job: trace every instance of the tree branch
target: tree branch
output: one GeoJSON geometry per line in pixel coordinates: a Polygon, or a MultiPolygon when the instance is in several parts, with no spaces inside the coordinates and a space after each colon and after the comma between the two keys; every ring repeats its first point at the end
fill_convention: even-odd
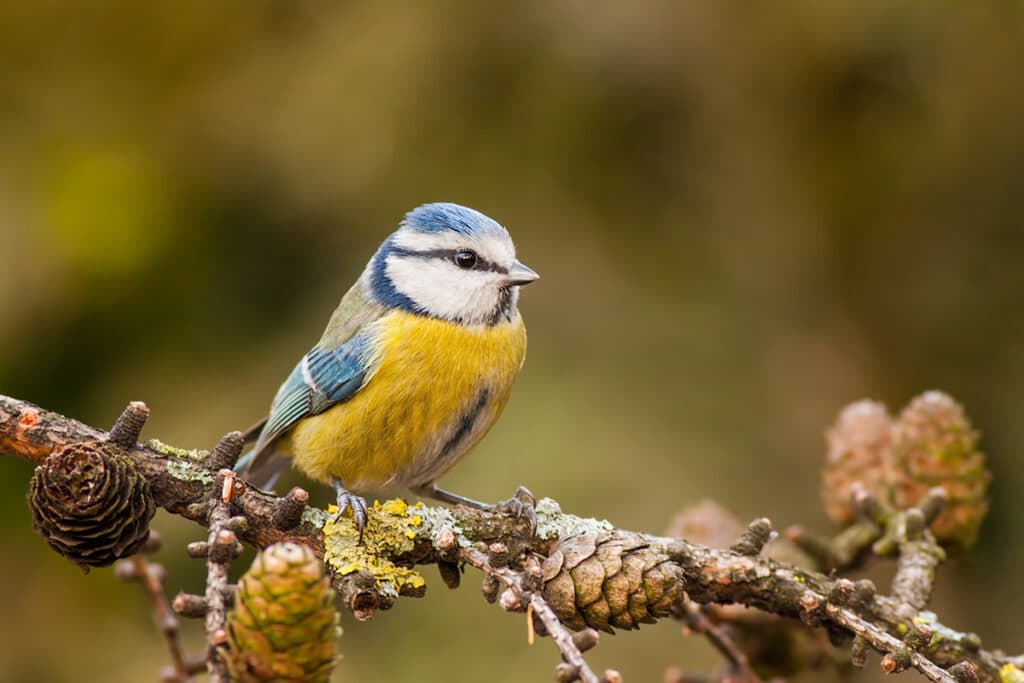
{"type": "MultiPolygon", "coordinates": [[[[737,603],[859,636],[886,657],[893,671],[913,667],[933,681],[958,681],[943,669],[967,662],[982,682],[999,682],[999,667],[1012,659],[981,649],[977,638],[951,630],[922,609],[931,581],[917,581],[915,589],[890,596],[848,590],[850,582],[759,556],[763,527],[736,550],[720,550],[676,539],[613,528],[609,523],[562,513],[555,502],[543,499],[537,506],[538,526],[533,536],[530,521],[483,510],[385,504],[371,509],[365,545],[356,544],[354,525],[306,506],[302,490],[280,497],[252,488],[220,501],[224,478],[218,471],[227,465],[222,453],[181,450],[153,441],[131,447],[129,456],[147,479],[157,505],[200,524],[219,528],[226,516],[236,537],[260,549],[282,540],[307,544],[334,569],[333,582],[346,605],[364,619],[394,604],[396,596],[423,594],[422,578],[415,580],[415,565],[464,562],[493,575],[509,587],[519,584],[519,597],[534,610],[546,630],[554,634],[567,662],[587,681],[596,680],[576,647],[567,647],[561,626],[552,625],[548,609],[570,628],[632,628],[671,614],[671,607],[685,591],[696,603],[737,603]],[[909,618],[927,621],[934,637],[917,651],[895,636],[913,626],[909,618]],[[496,570],[484,553],[494,543],[502,544],[512,571],[496,570]],[[347,561],[373,552],[372,565],[347,561]],[[337,562],[337,553],[350,553],[344,563],[337,562]]],[[[54,450],[69,443],[110,438],[97,429],[0,394],[0,451],[39,464],[54,450]]],[[[211,530],[211,548],[219,539],[211,530]]],[[[604,678],[612,680],[618,675],[607,671],[604,678]]]]}
{"type": "Polygon", "coordinates": [[[228,578],[228,567],[230,560],[242,551],[231,523],[229,504],[233,494],[234,474],[231,470],[223,470],[216,476],[222,498],[213,501],[210,506],[207,519],[209,530],[206,551],[207,579],[204,599],[205,611],[204,625],[207,636],[207,669],[211,683],[230,683],[227,667],[220,651],[227,645],[226,619],[227,613],[226,597],[229,591],[228,578]]]}

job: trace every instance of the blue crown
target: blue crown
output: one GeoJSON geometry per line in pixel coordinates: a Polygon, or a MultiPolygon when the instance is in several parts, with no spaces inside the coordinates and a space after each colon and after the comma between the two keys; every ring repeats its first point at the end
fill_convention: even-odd
{"type": "Polygon", "coordinates": [[[442,202],[422,205],[407,213],[402,225],[407,228],[426,233],[436,233],[446,230],[451,230],[467,236],[498,232],[505,233],[504,228],[494,220],[476,210],[453,203],[442,202]]]}

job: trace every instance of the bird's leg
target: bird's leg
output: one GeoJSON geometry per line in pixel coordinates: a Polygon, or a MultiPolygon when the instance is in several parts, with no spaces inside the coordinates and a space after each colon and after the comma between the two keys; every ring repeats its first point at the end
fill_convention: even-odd
{"type": "Polygon", "coordinates": [[[439,488],[431,483],[410,488],[417,495],[450,504],[461,505],[478,509],[503,513],[519,519],[524,516],[530,521],[531,535],[536,531],[537,521],[535,509],[536,499],[526,487],[520,486],[515,495],[511,498],[493,505],[480,502],[439,488]]]}
{"type": "Polygon", "coordinates": [[[331,482],[336,491],[338,511],[337,518],[339,518],[343,515],[347,508],[351,507],[354,521],[359,533],[359,542],[362,542],[363,534],[367,520],[367,504],[365,499],[352,493],[347,490],[339,479],[332,478],[331,482]]]}
{"type": "Polygon", "coordinates": [[[482,510],[490,510],[494,507],[482,502],[459,495],[439,488],[432,484],[426,484],[413,487],[410,490],[417,495],[423,497],[432,499],[441,502],[456,505],[462,505],[482,510]]]}

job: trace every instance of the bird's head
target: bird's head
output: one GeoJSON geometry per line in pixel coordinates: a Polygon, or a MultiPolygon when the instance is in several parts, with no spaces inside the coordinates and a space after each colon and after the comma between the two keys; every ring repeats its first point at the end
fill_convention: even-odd
{"type": "Polygon", "coordinates": [[[538,279],[538,274],[515,259],[515,248],[507,231],[492,219],[472,209],[451,203],[435,203],[421,206],[408,213],[397,231],[388,237],[371,260],[364,274],[365,284],[372,296],[385,307],[397,308],[468,325],[493,324],[512,317],[516,309],[519,287],[538,279]]]}

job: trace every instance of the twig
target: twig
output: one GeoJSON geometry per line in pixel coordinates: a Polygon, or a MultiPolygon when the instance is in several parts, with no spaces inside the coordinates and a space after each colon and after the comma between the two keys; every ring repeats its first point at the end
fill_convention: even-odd
{"type": "Polygon", "coordinates": [[[940,488],[931,491],[917,507],[896,514],[891,533],[898,546],[899,556],[898,567],[892,583],[892,595],[910,607],[907,617],[913,618],[910,610],[916,612],[925,608],[930,599],[937,568],[947,556],[928,530],[928,525],[943,508],[946,501],[946,492],[940,488]]]}
{"type": "MultiPolygon", "coordinates": [[[[196,675],[207,672],[206,656],[189,656],[185,663],[187,671],[189,675],[196,675]]],[[[179,683],[178,673],[174,667],[170,666],[163,668],[160,677],[161,683],[179,683]]]]}
{"type": "Polygon", "coordinates": [[[165,640],[171,657],[172,664],[168,671],[173,677],[161,676],[165,680],[169,680],[178,683],[190,683],[193,679],[180,635],[180,625],[169,606],[164,590],[161,567],[150,563],[142,554],[136,554],[127,560],[128,565],[119,565],[128,568],[117,571],[122,578],[137,580],[150,600],[153,612],[154,620],[165,640]]]}
{"type": "Polygon", "coordinates": [[[909,650],[903,642],[859,616],[850,609],[828,604],[825,609],[835,622],[862,638],[876,650],[889,654],[900,653],[904,656],[908,657],[910,666],[917,670],[928,679],[940,683],[958,683],[955,679],[920,653],[909,650]]]}
{"type": "Polygon", "coordinates": [[[207,656],[207,668],[211,683],[229,683],[229,674],[221,651],[227,642],[226,623],[226,595],[229,589],[228,578],[228,565],[235,554],[238,543],[235,532],[228,527],[231,518],[229,505],[234,488],[235,474],[230,470],[223,470],[218,474],[222,491],[226,493],[211,501],[208,516],[210,530],[207,543],[207,576],[205,596],[205,627],[208,645],[207,656]]]}
{"type": "Polygon", "coordinates": [[[510,611],[525,609],[529,604],[561,652],[564,662],[571,667],[576,679],[588,683],[600,683],[601,680],[586,662],[571,633],[561,622],[540,593],[527,587],[528,579],[521,574],[507,567],[494,567],[487,555],[473,547],[458,550],[459,559],[496,579],[506,586],[507,590],[501,601],[502,607],[510,611]]]}
{"type": "Polygon", "coordinates": [[[751,667],[746,656],[726,633],[708,618],[702,606],[687,598],[679,605],[680,615],[688,627],[694,632],[703,635],[727,660],[732,671],[738,674],[745,683],[760,683],[760,679],[751,667]]]}
{"type": "Polygon", "coordinates": [[[544,598],[539,593],[530,593],[529,602],[534,612],[540,619],[561,652],[565,662],[579,671],[579,678],[586,683],[595,683],[599,680],[586,662],[582,654],[576,645],[571,633],[560,621],[544,598]]]}

